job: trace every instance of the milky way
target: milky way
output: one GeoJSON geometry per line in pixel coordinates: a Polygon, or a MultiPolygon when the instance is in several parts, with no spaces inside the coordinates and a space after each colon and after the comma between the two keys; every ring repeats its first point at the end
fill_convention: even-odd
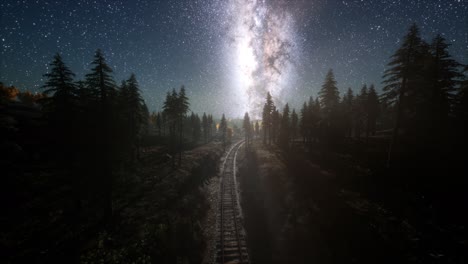
{"type": "Polygon", "coordinates": [[[267,92],[270,92],[276,101],[281,101],[280,96],[287,84],[293,64],[293,58],[292,54],[295,50],[294,21],[291,14],[277,5],[267,4],[265,0],[232,0],[227,5],[229,22],[228,47],[232,52],[227,54],[231,56],[230,60],[235,62],[230,69],[237,80],[236,87],[239,91],[242,108],[253,116],[259,119],[263,102],[267,92]]]}
{"type": "Polygon", "coordinates": [[[310,96],[316,97],[328,69],[334,70],[340,92],[344,92],[349,86],[356,91],[365,83],[375,85],[377,90],[381,89],[382,76],[390,57],[401,44],[402,39],[411,24],[416,23],[420,27],[422,37],[428,42],[440,32],[450,45],[450,53],[461,63],[468,64],[468,0],[198,0],[34,0],[2,0],[0,4],[0,82],[38,93],[45,81],[43,76],[49,69],[49,64],[56,52],[60,53],[79,81],[89,72],[93,54],[97,48],[102,49],[109,64],[114,70],[114,77],[117,83],[135,73],[139,82],[142,94],[151,111],[160,111],[167,91],[185,84],[191,104],[190,110],[199,113],[208,112],[219,118],[223,112],[229,117],[242,117],[247,110],[257,118],[267,91],[271,92],[278,107],[282,107],[286,102],[297,109],[310,96]]]}

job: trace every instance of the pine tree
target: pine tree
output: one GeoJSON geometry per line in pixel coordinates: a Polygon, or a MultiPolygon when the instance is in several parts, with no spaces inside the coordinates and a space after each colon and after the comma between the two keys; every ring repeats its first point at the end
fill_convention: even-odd
{"type": "Polygon", "coordinates": [[[432,133],[436,136],[444,137],[447,135],[441,135],[441,132],[447,128],[449,115],[453,106],[455,105],[455,95],[456,87],[463,76],[460,71],[462,65],[452,58],[448,51],[450,44],[446,43],[446,41],[439,33],[433,40],[430,49],[432,60],[431,67],[429,71],[429,75],[432,87],[430,97],[428,103],[430,110],[427,114],[430,121],[432,133]]]}
{"type": "Polygon", "coordinates": [[[309,111],[308,106],[306,102],[304,102],[300,112],[300,132],[303,138],[303,143],[306,143],[308,136],[308,122],[309,118],[308,117],[309,111]]]}
{"type": "Polygon", "coordinates": [[[157,112],[156,119],[156,127],[158,131],[158,134],[161,138],[162,134],[162,126],[163,122],[162,117],[160,112],[157,112]]]}
{"type": "Polygon", "coordinates": [[[161,118],[161,123],[162,135],[165,136],[167,135],[167,132],[166,131],[168,127],[168,119],[166,113],[163,111],[160,112],[161,118]]]}
{"type": "Polygon", "coordinates": [[[51,72],[43,75],[47,79],[46,83],[42,86],[46,95],[52,94],[52,97],[49,97],[53,100],[52,105],[53,111],[61,111],[65,110],[70,109],[70,104],[76,104],[77,94],[77,88],[73,80],[75,74],[67,67],[63,61],[61,56],[57,53],[54,57],[54,61],[50,64],[51,68],[51,72]]]}
{"type": "Polygon", "coordinates": [[[178,109],[179,115],[184,116],[186,115],[187,111],[189,111],[189,107],[190,105],[188,97],[186,96],[186,92],[185,87],[186,86],[182,85],[179,92],[178,101],[178,109]]]}
{"type": "Polygon", "coordinates": [[[177,124],[178,122],[179,130],[179,142],[178,146],[179,158],[179,166],[181,165],[182,159],[182,154],[183,136],[184,126],[183,128],[184,119],[185,121],[187,111],[189,111],[189,101],[186,95],[185,88],[182,84],[180,91],[179,90],[179,95],[176,100],[177,124]]]}
{"type": "Polygon", "coordinates": [[[246,112],[244,116],[243,122],[243,126],[245,137],[246,146],[248,147],[250,146],[251,130],[250,118],[247,112],[246,112]]]}
{"type": "Polygon", "coordinates": [[[286,149],[289,147],[290,135],[290,111],[289,106],[287,103],[283,109],[283,112],[281,117],[280,132],[279,139],[280,137],[280,146],[286,149]]]}
{"type": "Polygon", "coordinates": [[[267,136],[268,138],[268,133],[270,125],[270,113],[269,113],[267,104],[265,104],[263,108],[262,114],[262,118],[263,136],[263,144],[265,144],[266,145],[268,141],[267,136]]]}
{"type": "Polygon", "coordinates": [[[342,100],[342,106],[344,118],[344,125],[345,133],[347,137],[352,137],[353,131],[354,117],[353,119],[354,101],[354,94],[352,89],[348,87],[348,89],[342,100]]]}
{"type": "Polygon", "coordinates": [[[463,80],[461,81],[460,86],[456,94],[456,101],[454,109],[455,120],[455,130],[454,137],[456,140],[458,145],[465,151],[468,144],[468,139],[466,135],[468,134],[468,65],[465,65],[463,70],[464,76],[463,80]]]}
{"type": "Polygon", "coordinates": [[[125,125],[123,129],[127,131],[125,140],[127,147],[130,154],[130,159],[133,163],[138,155],[139,143],[143,126],[148,121],[145,117],[144,102],[140,94],[135,74],[132,73],[129,79],[122,82],[122,84],[120,92],[121,110],[123,114],[124,123],[125,125]]]}
{"type": "Polygon", "coordinates": [[[192,112],[191,116],[190,117],[190,128],[193,142],[196,143],[199,141],[201,133],[201,123],[200,119],[198,115],[192,112]]]}
{"type": "Polygon", "coordinates": [[[202,123],[203,133],[205,143],[209,142],[208,141],[210,127],[208,118],[206,114],[207,113],[203,113],[202,119],[202,123]]]}
{"type": "Polygon", "coordinates": [[[271,144],[273,132],[272,130],[273,114],[276,108],[273,102],[271,94],[268,92],[267,94],[266,101],[263,108],[262,117],[262,122],[264,133],[264,144],[269,143],[267,144],[271,144]]]}
{"type": "Polygon", "coordinates": [[[377,119],[380,114],[380,110],[379,99],[377,93],[373,84],[372,84],[369,89],[367,99],[367,110],[366,108],[367,114],[366,136],[366,140],[368,140],[369,135],[375,135],[376,131],[376,125],[377,119]]]}
{"type": "Polygon", "coordinates": [[[307,119],[308,117],[307,124],[308,122],[307,128],[308,140],[311,144],[313,140],[318,141],[319,137],[321,137],[321,129],[320,125],[321,117],[321,109],[319,99],[318,97],[314,100],[312,96],[309,99],[308,105],[307,110],[308,108],[307,119]]]}
{"type": "Polygon", "coordinates": [[[221,133],[221,136],[224,150],[226,148],[226,144],[227,128],[227,122],[224,114],[223,112],[219,127],[219,129],[221,133]]]}
{"type": "Polygon", "coordinates": [[[320,102],[322,110],[322,113],[325,118],[329,118],[332,116],[333,112],[337,110],[338,105],[339,101],[339,93],[334,76],[333,71],[330,69],[327,74],[323,85],[319,93],[320,102]]]}
{"type": "Polygon", "coordinates": [[[150,116],[148,108],[144,100],[142,100],[141,107],[141,113],[139,123],[139,131],[137,139],[138,139],[137,144],[137,151],[138,157],[139,159],[140,150],[139,152],[142,137],[149,134],[149,128],[150,116]]]}
{"type": "Polygon", "coordinates": [[[213,136],[213,132],[216,132],[216,125],[213,120],[213,117],[210,113],[208,116],[209,132],[209,138],[211,139],[213,136]]]}
{"type": "MultiPolygon", "coordinates": [[[[46,108],[53,126],[57,132],[57,136],[63,140],[70,139],[73,137],[73,126],[77,112],[77,95],[78,93],[76,85],[72,79],[76,76],[64,63],[61,56],[57,53],[54,57],[54,59],[50,65],[51,67],[51,71],[43,76],[48,80],[41,88],[46,90],[43,92],[47,95],[53,94],[51,96],[45,99],[46,108]]],[[[61,144],[65,144],[65,142],[61,142],[61,144]]]]}
{"type": "Polygon", "coordinates": [[[178,94],[174,88],[171,93],[167,92],[165,100],[163,104],[163,112],[166,118],[166,122],[169,130],[169,151],[172,156],[172,165],[175,166],[176,143],[177,135],[177,130],[176,132],[178,117],[177,108],[177,104],[178,94]]]}
{"type": "Polygon", "coordinates": [[[106,107],[110,102],[112,96],[115,95],[115,88],[116,86],[112,76],[113,71],[107,64],[103,55],[102,50],[98,49],[95,54],[94,59],[91,64],[94,66],[90,71],[92,72],[86,75],[86,82],[89,88],[93,91],[96,98],[106,107]]]}
{"type": "MultiPolygon", "coordinates": [[[[45,110],[48,116],[51,127],[51,131],[55,134],[53,136],[56,142],[57,150],[60,154],[57,158],[60,165],[71,173],[74,171],[73,166],[76,160],[76,149],[78,145],[76,138],[78,135],[75,128],[78,113],[77,100],[77,87],[73,80],[75,75],[64,63],[60,54],[56,54],[51,64],[51,71],[44,75],[46,81],[42,88],[45,94],[53,94],[45,99],[45,110]]],[[[76,187],[77,178],[72,176],[73,187],[76,187]]]]}
{"type": "MultiPolygon", "coordinates": [[[[468,65],[465,65],[463,72],[465,73],[465,76],[463,80],[460,84],[460,88],[458,90],[456,96],[456,105],[455,112],[457,119],[463,123],[468,123],[468,65]]],[[[464,127],[468,128],[468,125],[464,127]]]]}
{"type": "Polygon", "coordinates": [[[391,143],[388,154],[387,166],[390,166],[392,151],[396,145],[401,126],[403,123],[402,119],[405,112],[410,109],[411,105],[408,99],[415,96],[418,90],[418,86],[424,74],[422,69],[424,68],[421,62],[424,55],[425,44],[419,34],[419,28],[413,23],[404,39],[402,45],[391,58],[393,58],[388,65],[389,67],[384,73],[383,77],[384,79],[383,97],[387,104],[397,104],[397,110],[394,129],[391,143]]]}
{"type": "Polygon", "coordinates": [[[74,137],[74,131],[73,127],[77,113],[77,87],[73,80],[75,75],[64,63],[60,54],[56,54],[51,64],[51,71],[43,76],[48,80],[42,87],[46,95],[51,94],[53,96],[46,98],[46,110],[48,113],[53,127],[57,132],[56,136],[61,141],[59,145],[66,146],[72,142],[72,137],[74,137]]]}
{"type": "Polygon", "coordinates": [[[291,139],[294,140],[297,138],[298,132],[298,116],[295,110],[296,109],[293,109],[291,115],[291,139]]]}
{"type": "MultiPolygon", "coordinates": [[[[177,152],[179,155],[179,165],[181,164],[182,160],[183,130],[184,132],[184,122],[186,119],[186,114],[189,109],[189,102],[185,92],[185,88],[186,87],[182,86],[178,94],[174,88],[171,93],[167,93],[165,101],[163,107],[163,113],[166,115],[169,128],[170,140],[170,148],[174,156],[177,152]]],[[[175,167],[175,161],[173,156],[173,164],[175,167]]]]}
{"type": "Polygon", "coordinates": [[[355,118],[356,123],[356,127],[355,129],[357,138],[360,138],[363,131],[367,131],[366,127],[368,118],[367,103],[368,105],[368,89],[366,84],[364,84],[360,91],[359,95],[356,98],[356,120],[355,118]]]}
{"type": "Polygon", "coordinates": [[[112,76],[113,70],[107,65],[102,52],[98,49],[91,64],[94,65],[90,73],[86,75],[86,82],[94,97],[98,101],[96,118],[98,119],[96,128],[97,140],[97,145],[96,153],[102,160],[97,173],[101,175],[103,179],[102,184],[104,199],[104,208],[106,217],[111,217],[113,213],[112,204],[112,197],[114,178],[112,164],[115,160],[116,156],[115,148],[116,146],[112,141],[111,132],[117,128],[114,106],[116,91],[116,85],[112,76]]]}
{"type": "Polygon", "coordinates": [[[271,133],[270,138],[271,142],[276,143],[279,135],[279,131],[281,118],[280,115],[279,111],[275,106],[271,115],[271,133]]]}
{"type": "MultiPolygon", "coordinates": [[[[75,221],[80,214],[81,202],[81,176],[77,172],[79,159],[80,140],[82,136],[78,131],[77,123],[80,112],[78,102],[78,91],[77,86],[74,82],[75,75],[64,63],[61,56],[57,53],[50,65],[52,70],[48,73],[44,74],[46,81],[42,88],[45,94],[52,96],[42,99],[45,113],[48,117],[50,128],[54,141],[55,153],[60,154],[55,157],[49,157],[56,161],[60,170],[63,170],[64,179],[71,189],[71,194],[73,198],[73,206],[67,208],[63,215],[70,215],[72,223],[76,223],[73,227],[74,231],[79,230],[78,225],[75,221]]],[[[21,92],[17,94],[21,101],[21,92]]],[[[9,91],[14,92],[15,88],[9,91]]]]}

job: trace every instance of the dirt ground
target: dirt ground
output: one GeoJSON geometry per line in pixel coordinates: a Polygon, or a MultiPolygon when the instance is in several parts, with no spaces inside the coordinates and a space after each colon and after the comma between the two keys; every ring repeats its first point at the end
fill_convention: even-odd
{"type": "Polygon", "coordinates": [[[249,152],[242,151],[239,157],[239,176],[244,219],[251,259],[253,263],[464,263],[463,256],[459,256],[456,249],[452,252],[441,252],[437,243],[442,243],[426,235],[408,220],[397,216],[378,202],[372,201],[357,191],[349,189],[338,183],[336,174],[331,170],[326,170],[297,152],[284,155],[275,147],[266,147],[257,141],[249,152]]]}

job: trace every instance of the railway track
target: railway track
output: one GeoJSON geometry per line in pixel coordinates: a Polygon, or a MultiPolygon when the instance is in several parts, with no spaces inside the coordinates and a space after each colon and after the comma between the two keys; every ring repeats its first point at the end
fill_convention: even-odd
{"type": "Polygon", "coordinates": [[[244,230],[242,226],[240,206],[238,200],[236,177],[236,159],[238,150],[244,143],[244,141],[239,141],[229,150],[223,163],[221,174],[222,176],[220,190],[220,197],[218,225],[218,240],[216,246],[216,263],[249,263],[249,258],[247,250],[246,240],[244,230]]]}

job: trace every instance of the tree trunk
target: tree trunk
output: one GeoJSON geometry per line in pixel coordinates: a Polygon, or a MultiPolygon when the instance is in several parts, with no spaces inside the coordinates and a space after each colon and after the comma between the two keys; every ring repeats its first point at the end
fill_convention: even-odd
{"type": "Polygon", "coordinates": [[[392,136],[392,139],[389,148],[387,160],[387,168],[390,168],[391,164],[392,155],[396,146],[398,138],[399,131],[401,124],[401,119],[403,110],[403,106],[402,102],[406,88],[406,83],[407,81],[405,76],[402,81],[402,86],[400,90],[398,101],[398,104],[396,117],[395,124],[392,136]]]}

